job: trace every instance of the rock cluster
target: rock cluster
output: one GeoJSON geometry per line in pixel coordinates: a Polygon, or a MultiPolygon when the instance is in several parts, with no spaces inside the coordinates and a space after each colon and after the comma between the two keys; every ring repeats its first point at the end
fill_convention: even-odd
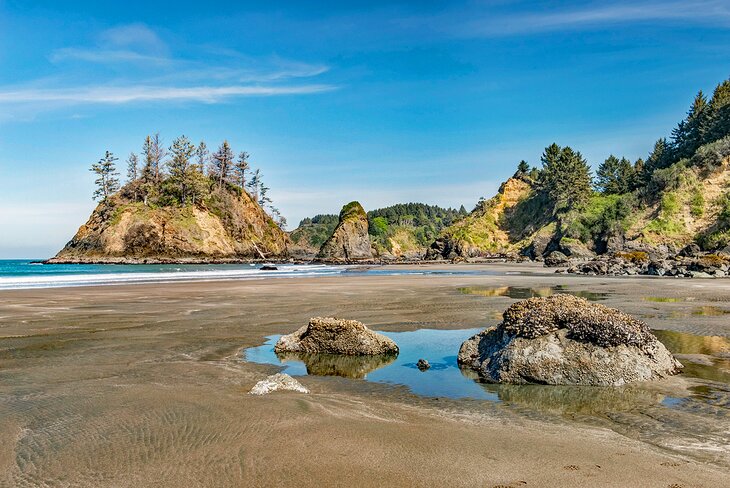
{"type": "Polygon", "coordinates": [[[569,295],[555,295],[550,297],[529,299],[515,303],[505,311],[502,323],[479,333],[463,343],[458,356],[459,364],[476,370],[483,379],[494,382],[511,383],[571,384],[608,386],[660,378],[679,372],[682,366],[651,333],[647,325],[622,312],[569,295]]]}
{"type": "Polygon", "coordinates": [[[701,253],[689,255],[680,253],[672,256],[653,256],[644,252],[619,252],[609,255],[604,255],[586,262],[576,263],[563,262],[555,265],[562,266],[568,265],[564,272],[575,274],[594,275],[644,275],[703,278],[722,277],[730,276],[730,256],[725,254],[707,254],[701,253]]]}
{"type": "Polygon", "coordinates": [[[358,321],[333,318],[317,318],[311,318],[308,325],[302,327],[293,333],[281,337],[277,342],[274,349],[276,353],[292,352],[297,353],[322,354],[365,355],[398,354],[398,346],[390,338],[369,329],[358,321]]]}

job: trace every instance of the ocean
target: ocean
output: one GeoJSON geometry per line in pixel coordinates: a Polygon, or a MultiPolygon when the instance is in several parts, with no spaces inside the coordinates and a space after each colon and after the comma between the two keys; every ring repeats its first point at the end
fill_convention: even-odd
{"type": "Polygon", "coordinates": [[[0,260],[0,290],[13,289],[46,288],[101,285],[110,285],[186,281],[196,281],[283,278],[318,276],[330,276],[354,272],[381,275],[426,274],[498,274],[481,270],[459,269],[444,270],[419,267],[405,270],[401,267],[381,266],[305,264],[276,264],[277,270],[260,270],[262,264],[164,264],[160,265],[92,264],[42,264],[28,260],[0,260]]]}

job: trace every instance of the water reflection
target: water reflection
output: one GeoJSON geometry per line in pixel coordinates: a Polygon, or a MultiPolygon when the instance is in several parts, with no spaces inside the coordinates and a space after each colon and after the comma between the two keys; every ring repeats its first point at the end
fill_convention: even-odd
{"type": "Polygon", "coordinates": [[[388,365],[396,360],[397,356],[392,354],[368,356],[351,356],[331,354],[310,354],[288,353],[277,353],[276,355],[279,361],[283,364],[293,362],[299,362],[305,365],[307,374],[322,376],[337,376],[358,379],[366,378],[367,374],[377,369],[388,365]]]}
{"type": "Polygon", "coordinates": [[[570,290],[566,287],[561,285],[556,286],[532,288],[507,286],[497,287],[483,287],[479,286],[463,287],[458,289],[461,293],[489,297],[507,297],[515,299],[523,299],[535,297],[547,297],[559,293],[569,294],[584,298],[590,301],[599,301],[607,299],[610,295],[607,293],[593,292],[582,290],[570,290]]]}

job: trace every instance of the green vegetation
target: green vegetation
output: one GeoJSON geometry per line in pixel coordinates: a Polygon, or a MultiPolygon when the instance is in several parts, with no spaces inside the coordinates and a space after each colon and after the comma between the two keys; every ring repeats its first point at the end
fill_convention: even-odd
{"type": "Polygon", "coordinates": [[[120,188],[118,174],[114,163],[117,159],[108,151],[98,163],[93,164],[91,170],[98,176],[93,197],[103,202],[113,195],[118,193],[126,205],[139,203],[148,208],[171,207],[185,208],[189,206],[204,205],[220,218],[226,217],[227,194],[240,196],[245,192],[256,202],[265,209],[280,227],[285,227],[286,221],[267,195],[269,188],[263,184],[260,169],[255,170],[248,181],[246,173],[250,170],[249,153],[240,152],[237,160],[228,142],[223,141],[216,152],[211,155],[203,141],[196,146],[184,135],[175,139],[169,148],[165,149],[159,134],[146,137],[142,147],[142,158],[132,152],[127,159],[127,183],[120,188]]]}
{"type": "Polygon", "coordinates": [[[427,246],[437,237],[441,230],[449,226],[467,214],[463,206],[459,210],[418,203],[405,203],[374,210],[367,213],[369,224],[369,233],[373,242],[379,247],[392,251],[392,246],[390,240],[394,239],[409,248],[415,245],[422,248],[427,246]]]}

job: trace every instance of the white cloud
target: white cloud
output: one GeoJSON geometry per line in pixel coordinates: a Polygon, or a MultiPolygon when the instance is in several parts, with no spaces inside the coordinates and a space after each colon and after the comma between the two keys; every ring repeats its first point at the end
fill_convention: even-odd
{"type": "Polygon", "coordinates": [[[11,104],[42,102],[54,102],[74,104],[118,104],[143,101],[195,101],[209,103],[215,103],[227,98],[246,96],[271,96],[319,93],[334,90],[335,86],[320,84],[294,86],[247,86],[243,85],[223,86],[174,87],[150,86],[96,86],[79,88],[35,89],[0,90],[0,103],[11,104]]]}
{"type": "Polygon", "coordinates": [[[547,11],[538,13],[527,12],[506,15],[489,13],[473,15],[471,19],[456,23],[455,33],[460,36],[468,36],[485,37],[524,34],[566,30],[572,30],[620,24],[656,21],[679,21],[691,23],[701,23],[726,26],[730,26],[730,5],[725,1],[712,0],[691,2],[672,0],[666,1],[610,3],[599,2],[580,8],[547,11]]]}

